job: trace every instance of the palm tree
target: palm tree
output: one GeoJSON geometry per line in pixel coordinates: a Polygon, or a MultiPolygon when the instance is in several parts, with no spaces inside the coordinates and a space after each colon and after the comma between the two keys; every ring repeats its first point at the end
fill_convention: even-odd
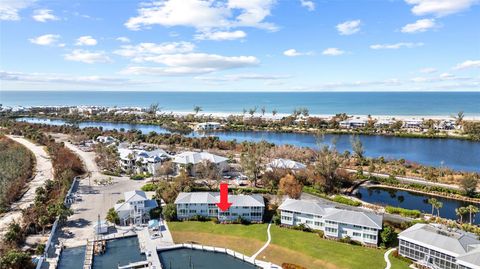
{"type": "Polygon", "coordinates": [[[455,119],[455,123],[457,126],[461,126],[463,122],[464,117],[464,113],[465,112],[462,111],[458,112],[456,116],[451,116],[455,119]]]}
{"type": "Polygon", "coordinates": [[[272,110],[272,115],[274,116],[279,112],[275,109],[272,110]]]}
{"type": "Polygon", "coordinates": [[[202,108],[199,106],[194,106],[193,111],[194,109],[195,114],[198,114],[201,110],[202,112],[202,108]]]}
{"type": "Polygon", "coordinates": [[[459,216],[460,220],[460,223],[463,223],[463,217],[468,211],[466,207],[460,207],[455,209],[456,215],[459,216]]]}
{"type": "Polygon", "coordinates": [[[427,200],[429,201],[428,202],[432,207],[431,215],[435,214],[434,213],[435,207],[436,209],[439,202],[436,198],[431,198],[427,200]]]}
{"type": "Polygon", "coordinates": [[[264,105],[261,109],[262,116],[264,116],[264,115],[266,111],[266,109],[264,105]]]}
{"type": "Polygon", "coordinates": [[[245,116],[245,115],[247,111],[246,107],[245,109],[244,107],[242,111],[244,116],[245,116]]]}
{"type": "Polygon", "coordinates": [[[254,108],[249,109],[249,114],[253,117],[257,109],[256,105],[254,108]]]}
{"type": "Polygon", "coordinates": [[[469,213],[469,220],[470,224],[472,224],[474,217],[475,219],[475,214],[479,212],[479,208],[473,205],[470,205],[466,207],[466,208],[469,213]]]}
{"type": "Polygon", "coordinates": [[[437,216],[440,217],[440,213],[439,210],[443,207],[443,203],[439,201],[435,204],[437,205],[435,206],[437,210],[437,216]]]}

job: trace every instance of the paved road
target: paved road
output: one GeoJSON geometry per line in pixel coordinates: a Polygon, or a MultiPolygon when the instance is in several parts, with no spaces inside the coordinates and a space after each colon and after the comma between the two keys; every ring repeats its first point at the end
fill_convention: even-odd
{"type": "Polygon", "coordinates": [[[74,145],[64,140],[66,148],[67,147],[80,157],[83,162],[88,175],[80,180],[76,192],[76,201],[70,206],[74,213],[69,219],[67,223],[59,234],[59,240],[63,242],[65,246],[72,247],[86,244],[86,239],[92,239],[94,234],[93,227],[97,222],[99,215],[102,220],[105,219],[107,211],[114,206],[117,201],[124,198],[123,193],[129,191],[139,189],[146,182],[130,180],[128,177],[112,177],[112,184],[108,185],[98,185],[94,184],[95,180],[106,179],[108,176],[101,174],[94,160],[95,156],[95,152],[84,152],[74,145]]]}
{"type": "Polygon", "coordinates": [[[53,179],[53,169],[51,160],[48,154],[42,146],[39,146],[21,137],[9,135],[7,137],[21,144],[31,151],[34,155],[36,160],[35,175],[33,179],[26,186],[28,189],[22,197],[16,202],[11,205],[11,210],[0,218],[0,236],[4,234],[9,224],[13,221],[20,221],[22,216],[21,210],[27,208],[34,203],[35,193],[36,189],[44,185],[46,180],[53,179]]]}

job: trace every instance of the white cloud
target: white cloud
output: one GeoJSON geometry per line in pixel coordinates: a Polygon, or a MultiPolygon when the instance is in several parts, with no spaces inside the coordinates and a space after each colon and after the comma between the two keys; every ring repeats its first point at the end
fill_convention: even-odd
{"type": "Polygon", "coordinates": [[[54,34],[47,34],[33,38],[28,39],[31,43],[44,46],[53,45],[59,41],[60,35],[54,34]]]}
{"type": "Polygon", "coordinates": [[[213,40],[217,41],[230,40],[241,39],[246,37],[247,35],[244,31],[238,30],[234,31],[226,31],[206,32],[200,33],[196,35],[195,34],[195,39],[200,40],[213,40]]]}
{"type": "Polygon", "coordinates": [[[456,65],[453,69],[458,70],[460,70],[472,68],[480,68],[480,60],[467,60],[463,62],[456,65]]]}
{"type": "Polygon", "coordinates": [[[342,50],[337,48],[329,48],[325,49],[322,53],[323,55],[332,56],[337,56],[341,55],[345,53],[346,52],[342,50]]]}
{"type": "Polygon", "coordinates": [[[437,26],[435,22],[435,19],[422,19],[418,20],[414,23],[408,24],[402,27],[401,32],[406,33],[413,33],[424,32],[437,26]]]}
{"type": "Polygon", "coordinates": [[[3,0],[1,1],[0,2],[0,20],[6,20],[11,21],[20,20],[19,11],[28,7],[33,3],[36,1],[34,0],[3,0]]]}
{"type": "Polygon", "coordinates": [[[78,38],[76,44],[74,45],[81,46],[93,46],[97,45],[97,40],[96,40],[91,36],[82,36],[78,38]]]}
{"type": "Polygon", "coordinates": [[[289,78],[291,76],[282,75],[260,74],[251,73],[248,73],[244,74],[237,74],[227,75],[219,77],[214,77],[210,76],[210,77],[203,76],[195,77],[195,79],[206,81],[225,82],[230,81],[251,80],[280,80],[289,78]]]}
{"type": "Polygon", "coordinates": [[[284,50],[283,55],[290,57],[303,56],[309,56],[315,54],[311,51],[307,52],[300,52],[295,49],[289,49],[285,51],[284,50]]]}
{"type": "Polygon", "coordinates": [[[247,1],[241,0],[228,0],[227,2],[214,0],[160,0],[150,3],[143,3],[138,10],[138,16],[130,18],[124,25],[131,30],[139,30],[156,24],[169,27],[172,26],[186,26],[193,27],[202,32],[207,30],[218,29],[224,29],[245,26],[273,30],[277,29],[274,25],[263,20],[270,15],[270,11],[276,0],[251,0],[247,1]]]}
{"type": "Polygon", "coordinates": [[[480,3],[478,0],[404,0],[408,4],[413,5],[412,12],[416,15],[423,15],[432,14],[438,16],[444,16],[460,12],[469,8],[473,5],[480,3]]]}
{"type": "Polygon", "coordinates": [[[127,37],[122,37],[124,36],[116,38],[116,40],[121,42],[124,43],[129,43],[132,41],[127,37]]]}
{"type": "Polygon", "coordinates": [[[195,48],[195,44],[188,42],[166,42],[164,43],[140,43],[136,45],[124,45],[120,47],[122,48],[113,52],[116,54],[125,57],[132,58],[136,62],[142,62],[147,57],[163,54],[172,54],[192,52],[195,48]]]}
{"type": "Polygon", "coordinates": [[[143,58],[144,61],[159,63],[165,65],[164,67],[153,67],[131,66],[122,71],[122,73],[129,74],[170,75],[184,75],[201,74],[231,69],[256,66],[260,63],[257,58],[253,56],[223,56],[214,54],[196,53],[189,53],[185,54],[171,54],[152,56],[143,58]]]}
{"type": "Polygon", "coordinates": [[[313,1],[307,0],[300,0],[301,4],[301,6],[306,8],[310,11],[314,11],[315,9],[315,3],[313,1]]]}
{"type": "Polygon", "coordinates": [[[421,72],[419,73],[430,74],[437,72],[437,69],[436,68],[426,67],[427,68],[423,68],[419,70],[421,72]]]}
{"type": "Polygon", "coordinates": [[[53,14],[53,11],[48,9],[38,9],[40,10],[35,10],[33,15],[32,16],[33,19],[39,22],[43,22],[59,20],[59,18],[53,14]]]}
{"type": "Polygon", "coordinates": [[[375,44],[370,46],[370,48],[375,50],[384,49],[394,49],[407,48],[411,48],[420,47],[424,45],[424,43],[418,42],[419,43],[403,42],[399,42],[401,43],[387,44],[375,44]]]}
{"type": "Polygon", "coordinates": [[[111,62],[111,60],[106,54],[104,51],[92,51],[77,49],[75,50],[74,50],[70,53],[64,55],[64,59],[67,60],[72,61],[76,61],[90,64],[97,63],[106,63],[111,62]]]}
{"type": "Polygon", "coordinates": [[[360,31],[361,20],[353,20],[349,21],[346,21],[337,25],[336,28],[338,31],[340,35],[351,35],[356,33],[360,31]]]}
{"type": "Polygon", "coordinates": [[[59,83],[74,84],[97,85],[121,85],[130,81],[129,79],[123,78],[112,77],[92,76],[76,76],[64,74],[40,73],[30,73],[14,72],[0,71],[0,80],[11,81],[25,82],[38,83],[59,83]]]}

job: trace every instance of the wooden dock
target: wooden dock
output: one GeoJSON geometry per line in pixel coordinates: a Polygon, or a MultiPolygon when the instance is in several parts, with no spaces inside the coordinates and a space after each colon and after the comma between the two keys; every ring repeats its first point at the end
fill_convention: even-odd
{"type": "Polygon", "coordinates": [[[83,265],[83,269],[91,269],[93,264],[94,248],[94,240],[87,240],[84,263],[83,265]]]}

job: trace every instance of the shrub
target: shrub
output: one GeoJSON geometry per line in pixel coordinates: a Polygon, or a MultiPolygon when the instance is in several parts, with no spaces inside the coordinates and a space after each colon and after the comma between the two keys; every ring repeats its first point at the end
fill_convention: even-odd
{"type": "Polygon", "coordinates": [[[45,244],[38,244],[35,251],[35,254],[40,255],[42,255],[44,253],[45,249],[45,244]]]}
{"type": "Polygon", "coordinates": [[[281,223],[281,216],[277,214],[273,216],[272,221],[275,225],[280,225],[281,223]]]}
{"type": "Polygon", "coordinates": [[[387,225],[386,224],[380,234],[381,242],[381,246],[383,247],[387,247],[391,246],[395,242],[397,238],[397,234],[394,227],[387,225]]]}
{"type": "Polygon", "coordinates": [[[362,203],[358,201],[350,199],[340,195],[336,195],[333,199],[333,201],[344,204],[352,206],[360,206],[362,203]]]}
{"type": "Polygon", "coordinates": [[[176,220],[177,216],[176,208],[175,204],[167,204],[163,210],[163,215],[165,219],[165,220],[170,221],[176,220]]]}
{"type": "Polygon", "coordinates": [[[282,263],[282,269],[308,269],[306,268],[295,264],[287,263],[282,263]]]}
{"type": "Polygon", "coordinates": [[[144,185],[141,188],[142,191],[156,191],[157,187],[157,185],[153,183],[148,183],[144,185]]]}
{"type": "Polygon", "coordinates": [[[387,206],[385,209],[386,212],[392,214],[398,214],[405,217],[418,218],[421,216],[421,212],[418,210],[414,210],[406,209],[398,207],[387,206]]]}
{"type": "Polygon", "coordinates": [[[158,208],[155,208],[149,211],[150,218],[153,219],[157,219],[161,216],[162,210],[162,208],[160,207],[156,207],[158,208]]]}
{"type": "Polygon", "coordinates": [[[130,179],[135,180],[141,180],[145,179],[146,175],[142,174],[138,174],[130,176],[130,179]]]}

